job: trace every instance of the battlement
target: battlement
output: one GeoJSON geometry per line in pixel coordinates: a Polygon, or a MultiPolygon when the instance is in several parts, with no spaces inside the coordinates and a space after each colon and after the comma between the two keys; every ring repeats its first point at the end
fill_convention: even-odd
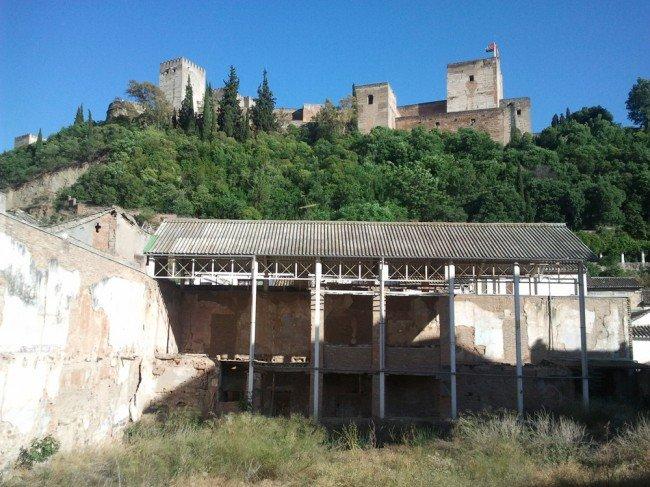
{"type": "Polygon", "coordinates": [[[459,67],[468,66],[483,62],[485,64],[491,64],[495,63],[500,59],[497,57],[490,57],[488,58],[481,58],[470,60],[456,62],[447,64],[447,69],[452,68],[459,67]]]}
{"type": "Polygon", "coordinates": [[[399,106],[394,93],[388,81],[358,85],[353,85],[353,94],[356,99],[358,110],[358,128],[364,134],[379,126],[407,130],[417,126],[449,131],[455,131],[461,128],[472,128],[488,133],[493,140],[507,144],[515,129],[523,133],[531,132],[531,102],[529,98],[515,98],[505,99],[503,95],[503,82],[498,48],[494,42],[488,45],[487,52],[496,52],[496,56],[457,62],[447,64],[446,83],[447,99],[399,106]]]}
{"type": "Polygon", "coordinates": [[[356,89],[370,88],[377,87],[386,86],[390,86],[388,82],[376,82],[378,83],[360,84],[355,84],[354,87],[356,89]]]}
{"type": "Polygon", "coordinates": [[[185,64],[192,67],[197,70],[205,73],[205,69],[197,64],[188,59],[184,57],[179,57],[177,58],[171,59],[160,63],[160,70],[161,72],[166,69],[173,67],[176,67],[182,64],[185,64]]]}
{"type": "Polygon", "coordinates": [[[160,63],[159,76],[159,86],[175,110],[179,110],[186,93],[188,78],[193,90],[193,102],[195,111],[200,112],[202,108],[202,104],[205,91],[206,79],[206,73],[204,68],[184,57],[173,58],[160,63]]]}

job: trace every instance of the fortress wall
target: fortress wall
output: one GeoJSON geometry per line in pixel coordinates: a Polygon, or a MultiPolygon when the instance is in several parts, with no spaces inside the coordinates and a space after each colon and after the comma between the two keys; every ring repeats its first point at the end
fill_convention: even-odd
{"type": "Polygon", "coordinates": [[[409,130],[417,126],[422,126],[429,129],[435,129],[454,132],[461,128],[471,128],[476,130],[485,132],[495,141],[505,144],[510,140],[509,117],[507,110],[502,108],[489,109],[447,113],[441,112],[433,114],[410,116],[403,116],[396,119],[396,129],[409,130]]]}
{"type": "MultiPolygon", "coordinates": [[[[106,256],[84,249],[58,237],[0,213],[0,367],[0,469],[13,462],[21,446],[26,446],[34,438],[52,434],[67,449],[118,437],[129,421],[138,419],[148,404],[169,399],[177,403],[202,402],[208,385],[206,377],[215,366],[203,357],[178,356],[174,337],[169,326],[169,316],[176,311],[166,306],[165,296],[176,291],[172,288],[159,288],[158,283],[140,272],[106,256]]],[[[167,303],[175,302],[167,296],[167,303]]]]}

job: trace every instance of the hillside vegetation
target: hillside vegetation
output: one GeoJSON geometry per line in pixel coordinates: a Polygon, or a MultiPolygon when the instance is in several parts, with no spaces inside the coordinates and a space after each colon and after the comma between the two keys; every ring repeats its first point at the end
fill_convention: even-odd
{"type": "Polygon", "coordinates": [[[418,128],[410,132],[375,128],[369,136],[358,133],[344,111],[327,104],[315,121],[302,127],[278,131],[276,121],[269,122],[268,131],[233,127],[231,138],[217,129],[216,120],[205,121],[187,110],[171,123],[161,123],[155,110],[146,110],[140,118],[99,123],[85,120],[78,112],[75,124],[51,136],[48,141],[0,154],[0,187],[21,183],[45,171],[101,157],[106,163],[93,166],[77,183],[62,193],[99,205],[118,204],[127,208],[205,218],[274,219],[417,220],[544,222],[566,222],[573,230],[601,230],[587,237],[593,249],[615,256],[619,251],[634,252],[647,245],[650,228],[650,134],[647,129],[624,128],[612,122],[612,115],[600,106],[557,117],[537,137],[517,134],[506,148],[484,134],[467,129],[452,134],[418,128]]]}
{"type": "Polygon", "coordinates": [[[99,486],[275,485],[362,486],[521,486],[616,485],[643,486],[650,480],[650,422],[642,415],[625,416],[631,409],[618,405],[602,412],[608,421],[594,422],[594,415],[586,422],[539,412],[520,422],[513,413],[464,416],[446,432],[414,427],[361,428],[352,424],[331,432],[303,418],[267,418],[246,413],[205,420],[177,409],[170,417],[147,418],[129,428],[122,443],[57,454],[46,464],[35,465],[32,470],[16,470],[6,478],[6,486],[63,486],[76,485],[99,486]]]}

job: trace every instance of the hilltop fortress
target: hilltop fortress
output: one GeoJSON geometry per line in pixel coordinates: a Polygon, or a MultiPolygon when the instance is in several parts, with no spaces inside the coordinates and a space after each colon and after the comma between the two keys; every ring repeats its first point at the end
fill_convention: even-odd
{"type": "MultiPolygon", "coordinates": [[[[356,98],[358,110],[358,128],[363,133],[368,133],[375,127],[408,130],[417,126],[448,131],[454,131],[464,127],[471,128],[488,133],[493,140],[505,144],[509,142],[515,128],[523,133],[531,132],[531,103],[529,98],[505,98],[500,56],[496,45],[492,44],[489,49],[494,53],[492,57],[448,64],[446,79],[446,99],[399,106],[396,95],[388,82],[354,85],[352,94],[356,98]]],[[[183,57],[161,62],[159,73],[159,86],[175,109],[179,109],[184,98],[188,77],[193,88],[194,109],[201,112],[206,83],[205,69],[183,57]]],[[[276,112],[283,125],[300,125],[311,121],[322,106],[318,104],[306,104],[297,108],[278,108],[276,112]]],[[[254,105],[252,97],[240,96],[240,104],[245,111],[254,105]]],[[[215,97],[220,98],[221,92],[217,88],[215,97]]]]}
{"type": "Polygon", "coordinates": [[[447,99],[400,106],[397,105],[397,98],[388,82],[358,85],[353,88],[358,107],[358,127],[361,132],[367,133],[376,126],[407,130],[417,126],[452,131],[465,127],[487,132],[493,140],[506,144],[510,141],[513,130],[517,129],[523,133],[531,132],[531,103],[529,98],[519,98],[505,99],[503,95],[503,82],[499,55],[489,58],[447,64],[447,99]]]}

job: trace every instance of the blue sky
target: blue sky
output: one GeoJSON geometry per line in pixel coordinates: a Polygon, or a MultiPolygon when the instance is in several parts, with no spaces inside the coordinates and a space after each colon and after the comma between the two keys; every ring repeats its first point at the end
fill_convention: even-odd
{"type": "Polygon", "coordinates": [[[350,93],[352,83],[390,81],[401,105],[445,98],[445,64],[485,56],[484,47],[493,40],[500,45],[506,97],[528,96],[532,99],[534,131],[546,126],[554,112],[600,104],[614,113],[616,121],[627,124],[624,102],[636,77],[650,77],[650,1],[447,2],[421,1],[377,2],[304,1],[160,2],[90,1],[46,2],[0,0],[0,150],[11,148],[14,136],[42,128],[45,136],[72,122],[77,104],[90,108],[96,120],[104,119],[108,102],[123,93],[129,79],[157,81],[159,61],[183,55],[205,67],[212,85],[220,85],[230,64],[237,66],[243,94],[254,95],[263,68],[268,69],[271,86],[281,106],[298,106],[305,102],[317,103],[329,98],[336,101],[350,93]]]}

